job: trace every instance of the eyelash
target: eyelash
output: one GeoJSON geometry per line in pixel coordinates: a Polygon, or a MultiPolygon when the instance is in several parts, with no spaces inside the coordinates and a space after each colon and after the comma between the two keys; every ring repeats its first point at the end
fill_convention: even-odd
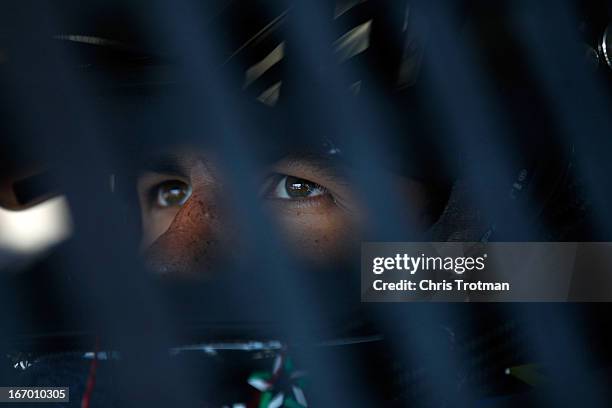
{"type": "MultiPolygon", "coordinates": [[[[274,174],[266,184],[265,191],[265,196],[272,199],[293,202],[300,202],[301,204],[331,195],[328,189],[312,181],[285,174],[274,174]],[[307,193],[307,196],[299,197],[291,197],[287,190],[287,183],[292,181],[294,185],[305,185],[304,190],[297,193],[307,193]]],[[[188,200],[192,193],[190,184],[184,181],[176,179],[169,179],[152,186],[148,193],[150,203],[153,207],[162,208],[180,207],[188,200]],[[169,187],[173,185],[183,185],[187,187],[186,198],[178,204],[174,204],[164,205],[160,204],[161,196],[163,187],[169,187]]]]}
{"type": "Polygon", "coordinates": [[[175,179],[170,179],[159,183],[152,187],[151,188],[148,193],[150,203],[154,207],[163,209],[178,206],[182,206],[188,200],[192,193],[192,189],[190,183],[181,180],[175,179]],[[177,186],[186,187],[186,198],[179,200],[182,201],[178,204],[173,204],[165,205],[159,204],[162,197],[162,187],[168,187],[173,186],[177,186]]]}
{"type": "Polygon", "coordinates": [[[277,174],[271,182],[271,187],[268,191],[268,195],[272,198],[283,200],[302,201],[311,199],[328,194],[330,193],[326,188],[316,183],[309,180],[283,174],[277,174]],[[291,197],[288,191],[288,185],[291,181],[294,186],[305,185],[302,191],[298,191],[298,193],[307,193],[309,196],[299,197],[291,197]]]}

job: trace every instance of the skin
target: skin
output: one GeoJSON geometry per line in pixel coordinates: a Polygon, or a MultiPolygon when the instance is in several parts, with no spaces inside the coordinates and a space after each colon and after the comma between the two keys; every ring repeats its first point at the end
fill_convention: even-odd
{"type": "MultiPolygon", "coordinates": [[[[241,244],[241,227],[235,223],[225,199],[236,192],[222,174],[212,152],[195,152],[191,149],[179,149],[162,159],[173,169],[151,169],[142,173],[138,181],[138,191],[142,214],[143,234],[142,245],[149,267],[157,273],[176,278],[198,279],[210,277],[215,264],[239,250],[241,244]],[[173,188],[177,191],[183,189],[179,196],[185,198],[184,202],[164,200],[164,194],[173,188]]],[[[368,217],[359,199],[340,166],[324,158],[304,155],[287,157],[262,170],[260,195],[261,211],[274,223],[273,227],[292,257],[315,265],[325,265],[345,259],[358,250],[368,217]]],[[[429,198],[425,186],[410,179],[389,174],[402,197],[406,199],[406,208],[413,208],[412,220],[423,230],[432,222],[429,212],[429,198]]]]}

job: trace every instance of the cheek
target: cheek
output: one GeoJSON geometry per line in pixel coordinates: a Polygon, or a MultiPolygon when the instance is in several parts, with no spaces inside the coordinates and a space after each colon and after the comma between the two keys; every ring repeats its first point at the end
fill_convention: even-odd
{"type": "Polygon", "coordinates": [[[289,246],[289,250],[298,258],[315,263],[329,264],[346,257],[359,245],[359,230],[356,220],[337,207],[325,210],[304,209],[276,210],[273,215],[278,220],[279,228],[289,246]]]}
{"type": "Polygon", "coordinates": [[[142,223],[143,227],[142,230],[143,234],[141,244],[141,248],[146,249],[165,232],[167,231],[178,213],[179,209],[168,209],[166,210],[143,213],[142,218],[142,223]]]}
{"type": "Polygon", "coordinates": [[[165,232],[156,239],[146,251],[145,255],[149,266],[154,271],[163,275],[171,275],[175,277],[205,277],[219,255],[219,245],[223,235],[220,226],[218,209],[214,204],[203,201],[193,196],[178,212],[165,232]]]}

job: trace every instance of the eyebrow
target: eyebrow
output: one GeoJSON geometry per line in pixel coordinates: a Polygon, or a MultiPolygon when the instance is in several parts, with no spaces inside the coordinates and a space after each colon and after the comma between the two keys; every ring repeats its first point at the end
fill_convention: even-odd
{"type": "Polygon", "coordinates": [[[178,154],[168,153],[169,154],[164,154],[153,156],[144,160],[140,167],[142,172],[143,171],[187,177],[188,172],[183,162],[178,154]]]}
{"type": "Polygon", "coordinates": [[[303,154],[295,154],[287,155],[276,163],[283,163],[289,166],[294,166],[298,167],[303,166],[308,166],[316,170],[317,172],[324,173],[326,177],[337,183],[344,184],[348,184],[346,171],[347,163],[340,157],[334,157],[313,153],[307,153],[303,154]]]}
{"type": "Polygon", "coordinates": [[[286,162],[293,165],[299,165],[305,163],[315,166],[322,170],[336,170],[337,168],[346,164],[342,158],[309,152],[304,152],[302,153],[294,153],[284,156],[280,161],[286,162]]]}
{"type": "MultiPolygon", "coordinates": [[[[306,150],[299,152],[295,152],[287,154],[276,160],[272,160],[270,164],[274,166],[280,163],[290,166],[301,167],[306,166],[325,176],[327,178],[341,184],[347,184],[346,170],[347,162],[341,157],[330,156],[316,152],[306,150]]],[[[189,177],[190,171],[189,161],[184,160],[185,153],[176,152],[159,153],[150,156],[143,161],[140,167],[140,172],[148,172],[183,177],[189,177]]],[[[263,169],[269,165],[265,163],[262,163],[263,169]]],[[[198,156],[204,163],[205,158],[198,156]]]]}

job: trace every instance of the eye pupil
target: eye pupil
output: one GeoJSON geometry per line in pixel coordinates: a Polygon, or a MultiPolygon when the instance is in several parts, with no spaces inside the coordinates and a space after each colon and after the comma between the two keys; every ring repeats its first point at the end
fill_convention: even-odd
{"type": "Polygon", "coordinates": [[[297,198],[308,197],[313,191],[316,187],[314,184],[305,180],[294,177],[287,176],[286,178],[285,187],[288,195],[293,198],[297,198]]]}
{"type": "Polygon", "coordinates": [[[158,204],[163,207],[179,206],[184,204],[191,194],[191,188],[186,184],[182,182],[178,181],[173,181],[171,182],[167,182],[161,185],[158,190],[158,204]]]}

